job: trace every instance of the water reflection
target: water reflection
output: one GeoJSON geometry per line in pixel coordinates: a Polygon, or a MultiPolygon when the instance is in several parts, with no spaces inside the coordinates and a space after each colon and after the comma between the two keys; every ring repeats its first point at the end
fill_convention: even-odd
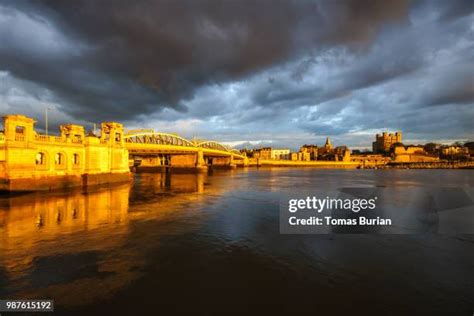
{"type": "Polygon", "coordinates": [[[18,245],[31,246],[35,240],[32,236],[41,231],[42,238],[51,238],[66,233],[73,233],[77,231],[94,229],[106,223],[113,222],[117,224],[126,225],[130,190],[130,185],[126,184],[112,189],[86,193],[78,191],[60,194],[35,193],[8,198],[2,198],[0,206],[0,222],[3,229],[2,234],[4,238],[3,246],[16,249],[18,245]]]}
{"type": "MultiPolygon", "coordinates": [[[[193,223],[179,228],[166,227],[158,233],[163,234],[181,233],[199,222],[199,211],[189,215],[183,212],[193,205],[193,211],[198,211],[200,203],[203,199],[206,175],[141,174],[137,176],[135,183],[93,190],[88,192],[74,191],[63,193],[37,193],[11,197],[5,195],[0,199],[0,284],[6,284],[0,288],[1,296],[16,297],[57,297],[60,304],[79,305],[90,303],[90,300],[112,295],[115,291],[139,276],[145,247],[134,247],[134,236],[130,237],[130,226],[132,221],[169,220],[182,216],[193,223]],[[101,280],[98,285],[97,278],[101,280]]],[[[155,239],[153,247],[159,246],[155,239]]],[[[208,192],[216,192],[216,187],[208,192]]],[[[141,240],[145,240],[149,237],[145,236],[141,240]]]]}

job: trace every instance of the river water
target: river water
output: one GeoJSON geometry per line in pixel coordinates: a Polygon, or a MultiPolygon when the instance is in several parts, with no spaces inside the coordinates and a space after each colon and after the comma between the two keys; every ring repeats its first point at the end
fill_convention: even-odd
{"type": "MultiPolygon", "coordinates": [[[[393,190],[395,200],[403,204],[406,192],[434,187],[440,195],[443,211],[474,212],[474,170],[327,170],[317,169],[251,168],[198,174],[136,174],[133,183],[83,192],[39,193],[0,197],[0,299],[35,298],[54,299],[56,312],[60,314],[105,314],[134,315],[153,313],[166,315],[181,314],[213,315],[280,314],[363,314],[472,315],[474,304],[474,235],[433,233],[400,235],[368,234],[283,235],[279,230],[279,201],[282,194],[295,194],[308,189],[368,188],[375,187],[393,190]]],[[[415,207],[428,207],[422,203],[415,207]]]]}

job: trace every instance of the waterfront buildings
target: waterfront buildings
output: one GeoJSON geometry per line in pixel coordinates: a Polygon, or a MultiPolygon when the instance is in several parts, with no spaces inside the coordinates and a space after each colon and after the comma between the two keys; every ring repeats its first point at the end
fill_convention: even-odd
{"type": "Polygon", "coordinates": [[[292,152],[288,149],[275,149],[270,147],[266,147],[250,150],[242,150],[241,152],[246,154],[250,159],[265,160],[279,160],[302,161],[315,161],[319,160],[326,161],[350,161],[350,150],[345,146],[339,146],[334,148],[329,138],[326,138],[326,142],[322,147],[312,144],[306,144],[300,147],[299,152],[292,152]]]}
{"type": "Polygon", "coordinates": [[[402,143],[402,133],[399,131],[394,134],[390,133],[389,135],[387,132],[383,132],[382,135],[378,134],[376,134],[376,140],[372,144],[373,153],[388,153],[393,145],[397,144],[398,143],[402,143]]]}
{"type": "Polygon", "coordinates": [[[254,156],[256,158],[267,160],[269,160],[271,159],[271,155],[272,149],[271,147],[263,147],[265,148],[258,149],[255,151],[254,156]]]}
{"type": "Polygon", "coordinates": [[[299,150],[300,153],[308,154],[309,155],[308,160],[316,160],[318,159],[319,149],[317,145],[310,145],[306,144],[302,146],[301,146],[299,150]]]}
{"type": "Polygon", "coordinates": [[[439,157],[434,156],[430,155],[425,151],[423,146],[406,146],[400,145],[394,147],[393,152],[393,158],[395,162],[428,162],[439,161],[439,157]]]}
{"type": "Polygon", "coordinates": [[[288,149],[276,149],[269,147],[265,147],[261,148],[252,150],[243,150],[240,152],[246,153],[248,157],[265,160],[289,160],[291,159],[290,154],[290,150],[288,149]]]}
{"type": "Polygon", "coordinates": [[[470,142],[463,145],[459,142],[449,146],[434,144],[404,146],[401,142],[401,133],[377,135],[374,148],[383,152],[360,155],[352,154],[347,146],[333,146],[328,137],[323,147],[305,144],[296,152],[291,153],[289,149],[282,148],[276,149],[269,147],[245,151],[241,153],[213,141],[190,141],[173,134],[158,133],[153,131],[125,133],[122,124],[114,122],[101,123],[100,135],[86,134],[83,126],[68,124],[60,126],[60,134],[56,136],[39,134],[34,129],[35,120],[22,115],[6,115],[3,124],[4,130],[0,132],[0,191],[12,191],[45,190],[126,181],[130,180],[130,167],[135,171],[166,170],[196,172],[206,172],[209,167],[234,168],[238,166],[249,166],[249,157],[254,165],[312,165],[364,167],[374,165],[422,163],[459,161],[472,162],[471,153],[474,147],[474,143],[470,142]]]}
{"type": "Polygon", "coordinates": [[[290,159],[290,150],[288,149],[272,149],[271,152],[271,159],[276,160],[286,160],[290,159]]]}
{"type": "Polygon", "coordinates": [[[445,157],[468,156],[470,152],[468,147],[464,147],[455,145],[452,145],[448,146],[444,146],[440,148],[440,154],[445,157]]]}

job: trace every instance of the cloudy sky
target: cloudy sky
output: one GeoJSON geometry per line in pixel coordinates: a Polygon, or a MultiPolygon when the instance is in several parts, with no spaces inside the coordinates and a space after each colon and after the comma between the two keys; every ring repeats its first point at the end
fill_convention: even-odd
{"type": "Polygon", "coordinates": [[[369,147],[376,132],[402,130],[405,142],[474,140],[474,3],[470,1],[344,1],[340,0],[304,1],[259,0],[255,1],[92,1],[0,1],[0,113],[22,113],[38,119],[37,128],[44,128],[44,108],[49,107],[50,125],[72,122],[89,126],[102,121],[121,121],[129,128],[152,128],[159,131],[176,132],[183,136],[213,139],[235,145],[242,143],[266,143],[294,148],[303,143],[321,144],[328,135],[336,145],[344,144],[354,147],[369,147]]]}

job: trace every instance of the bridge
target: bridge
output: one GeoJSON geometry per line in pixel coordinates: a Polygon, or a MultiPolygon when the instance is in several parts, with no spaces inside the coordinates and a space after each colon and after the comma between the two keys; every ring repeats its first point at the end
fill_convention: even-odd
{"type": "Polygon", "coordinates": [[[146,130],[137,130],[129,131],[124,134],[125,145],[131,158],[137,166],[139,170],[150,170],[158,167],[187,168],[212,166],[217,167],[235,167],[237,159],[244,165],[247,157],[236,150],[215,141],[205,140],[188,140],[176,134],[158,132],[148,129],[146,130]]]}

